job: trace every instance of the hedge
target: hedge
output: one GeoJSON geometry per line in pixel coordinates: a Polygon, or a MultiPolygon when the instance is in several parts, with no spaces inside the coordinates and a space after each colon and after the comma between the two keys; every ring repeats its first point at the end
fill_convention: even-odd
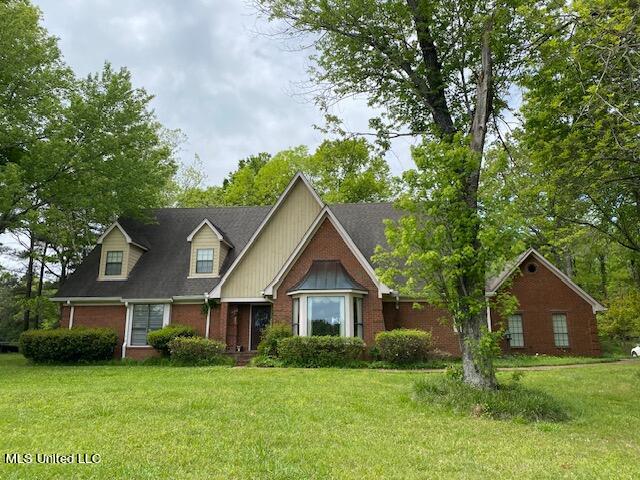
{"type": "Polygon", "coordinates": [[[379,356],[382,360],[398,364],[407,364],[421,362],[427,359],[432,348],[432,336],[430,332],[420,330],[404,329],[396,329],[378,333],[375,338],[376,342],[376,349],[379,356]]]}
{"type": "Polygon", "coordinates": [[[285,366],[306,367],[334,367],[345,366],[360,358],[364,354],[365,344],[360,338],[328,336],[316,336],[306,337],[295,336],[279,340],[277,345],[279,357],[285,366]]]}
{"type": "Polygon", "coordinates": [[[283,324],[271,324],[264,329],[262,338],[257,348],[258,355],[262,357],[269,357],[274,358],[278,357],[278,350],[277,345],[279,340],[292,336],[291,326],[283,324]]]}
{"type": "Polygon", "coordinates": [[[86,328],[78,327],[70,329],[36,330],[29,330],[22,333],[19,340],[20,350],[25,357],[37,363],[65,363],[103,361],[112,359],[118,342],[118,334],[111,328],[86,328]]]}
{"type": "Polygon", "coordinates": [[[157,330],[150,332],[147,336],[147,342],[164,356],[169,356],[169,342],[175,338],[180,337],[194,337],[198,335],[195,329],[191,327],[178,324],[172,324],[157,330]]]}
{"type": "Polygon", "coordinates": [[[233,364],[233,358],[224,355],[226,347],[224,343],[214,340],[198,337],[176,337],[170,341],[168,345],[172,363],[180,365],[220,365],[233,364]]]}

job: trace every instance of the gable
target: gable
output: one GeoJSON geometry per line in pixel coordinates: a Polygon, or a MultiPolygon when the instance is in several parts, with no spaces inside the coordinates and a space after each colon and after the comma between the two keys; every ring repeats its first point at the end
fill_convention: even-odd
{"type": "Polygon", "coordinates": [[[288,292],[296,287],[307,275],[314,262],[321,261],[338,261],[357,285],[364,287],[372,296],[377,297],[378,287],[374,281],[333,224],[329,217],[323,219],[317,230],[297,257],[281,280],[274,288],[274,298],[286,297],[288,292]]]}
{"type": "Polygon", "coordinates": [[[189,275],[194,277],[203,276],[215,277],[219,275],[220,267],[226,256],[228,248],[220,240],[216,232],[207,224],[203,224],[196,232],[189,236],[191,246],[189,275]],[[201,274],[196,273],[197,249],[213,248],[213,273],[201,274]],[[224,245],[224,250],[222,249],[222,245],[224,245]]]}
{"type": "MultiPolygon", "coordinates": [[[[486,291],[489,296],[496,293],[508,278],[512,277],[517,272],[519,273],[513,280],[511,289],[516,296],[536,294],[541,299],[547,299],[551,297],[559,302],[565,300],[569,297],[576,298],[589,305],[594,313],[607,309],[582,289],[565,274],[534,249],[532,247],[521,255],[500,274],[497,278],[490,281],[486,291]],[[529,264],[536,264],[536,272],[528,271],[529,264]]],[[[562,309],[559,304],[557,308],[562,309]]]]}
{"type": "Polygon", "coordinates": [[[221,290],[221,298],[260,298],[262,291],[273,278],[301,240],[323,207],[308,185],[298,177],[286,193],[281,204],[274,206],[274,211],[251,244],[249,244],[240,261],[230,273],[221,290]]]}

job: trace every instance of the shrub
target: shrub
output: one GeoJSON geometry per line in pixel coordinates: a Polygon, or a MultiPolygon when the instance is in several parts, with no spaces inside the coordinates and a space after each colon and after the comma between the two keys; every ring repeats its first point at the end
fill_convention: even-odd
{"type": "Polygon", "coordinates": [[[26,358],[38,363],[65,363],[103,361],[108,360],[113,357],[118,340],[118,336],[113,329],[105,328],[85,328],[42,330],[30,330],[22,333],[19,340],[20,350],[26,358]]]}
{"type": "Polygon", "coordinates": [[[365,345],[361,339],[350,337],[318,336],[306,337],[293,336],[279,340],[278,345],[278,354],[284,365],[300,367],[324,367],[347,366],[361,357],[364,353],[365,345]]]}
{"type": "Polygon", "coordinates": [[[601,335],[620,341],[628,340],[640,337],[640,292],[636,291],[631,291],[616,297],[612,300],[606,312],[598,316],[598,329],[601,335]]]}
{"type": "Polygon", "coordinates": [[[569,416],[563,404],[559,403],[555,398],[542,391],[525,388],[519,384],[518,379],[514,379],[509,383],[500,385],[498,390],[484,390],[475,388],[455,379],[443,377],[436,378],[421,379],[415,384],[414,389],[416,400],[432,405],[437,405],[455,412],[497,419],[517,419],[530,422],[537,421],[547,421],[556,422],[568,420],[569,416]]]}
{"type": "Polygon", "coordinates": [[[151,332],[147,336],[147,343],[160,352],[165,356],[169,356],[169,342],[174,339],[180,337],[196,337],[197,334],[194,328],[187,326],[177,324],[173,324],[151,332]]]}
{"type": "Polygon", "coordinates": [[[250,366],[255,367],[267,368],[282,367],[284,366],[282,361],[277,358],[266,356],[256,356],[251,359],[249,363],[250,366]]]}
{"type": "Polygon", "coordinates": [[[178,336],[169,341],[168,347],[170,351],[171,359],[172,363],[180,365],[224,365],[233,364],[233,360],[231,357],[224,355],[226,347],[224,343],[214,340],[198,337],[192,337],[178,336]]]}
{"type": "Polygon", "coordinates": [[[432,338],[431,333],[419,330],[399,329],[377,333],[376,338],[376,345],[380,359],[389,362],[400,364],[418,363],[427,359],[432,345],[432,338]]]}
{"type": "Polygon", "coordinates": [[[271,324],[264,329],[262,338],[257,348],[258,355],[262,357],[269,357],[276,358],[278,355],[277,345],[279,340],[285,338],[293,336],[290,325],[278,324],[271,324]]]}

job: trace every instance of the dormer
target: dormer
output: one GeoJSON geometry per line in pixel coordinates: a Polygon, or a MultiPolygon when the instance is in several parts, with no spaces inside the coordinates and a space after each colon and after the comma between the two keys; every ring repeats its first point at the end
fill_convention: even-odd
{"type": "Polygon", "coordinates": [[[233,247],[226,241],[221,233],[208,219],[204,219],[191,233],[186,239],[191,245],[190,252],[189,273],[188,278],[214,278],[219,276],[220,270],[229,251],[233,247]]]}
{"type": "Polygon", "coordinates": [[[127,280],[129,274],[141,256],[147,249],[133,240],[119,223],[115,222],[99,237],[97,243],[101,245],[101,255],[98,276],[99,281],[127,280]]]}

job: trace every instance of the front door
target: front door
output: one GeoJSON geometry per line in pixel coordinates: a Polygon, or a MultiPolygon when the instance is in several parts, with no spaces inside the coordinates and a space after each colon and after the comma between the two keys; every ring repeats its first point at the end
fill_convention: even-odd
{"type": "Polygon", "coordinates": [[[250,350],[257,350],[257,347],[261,340],[264,329],[271,322],[271,304],[251,305],[251,321],[250,344],[250,350]]]}

